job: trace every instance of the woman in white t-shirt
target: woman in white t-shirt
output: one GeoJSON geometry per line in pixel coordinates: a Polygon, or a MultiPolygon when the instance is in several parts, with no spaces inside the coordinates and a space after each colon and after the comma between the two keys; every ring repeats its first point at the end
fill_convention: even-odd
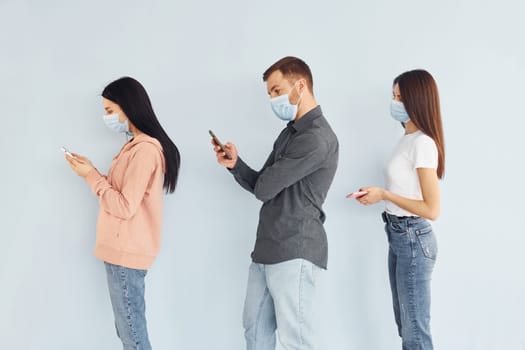
{"type": "Polygon", "coordinates": [[[405,129],[405,133],[396,148],[386,168],[386,188],[372,187],[360,188],[367,193],[357,199],[362,205],[372,205],[384,199],[386,207],[382,215],[389,243],[389,252],[388,263],[395,318],[402,341],[402,350],[426,350],[433,349],[430,327],[430,281],[437,254],[437,244],[431,225],[426,219],[436,220],[440,211],[440,192],[438,180],[443,177],[445,165],[444,143],[438,91],[437,86],[432,76],[424,70],[413,70],[402,74],[394,80],[391,114],[394,119],[402,123],[405,129]]]}

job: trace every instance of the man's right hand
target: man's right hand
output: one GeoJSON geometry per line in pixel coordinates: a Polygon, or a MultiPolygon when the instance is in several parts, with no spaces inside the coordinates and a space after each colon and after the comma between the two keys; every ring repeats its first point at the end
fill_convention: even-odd
{"type": "Polygon", "coordinates": [[[219,146],[215,143],[213,139],[212,138],[211,142],[214,147],[214,151],[216,152],[216,155],[218,163],[232,170],[235,166],[238,158],[238,155],[237,150],[234,144],[229,142],[224,145],[224,146],[229,153],[232,159],[227,159],[226,156],[225,152],[223,152],[219,146]]]}

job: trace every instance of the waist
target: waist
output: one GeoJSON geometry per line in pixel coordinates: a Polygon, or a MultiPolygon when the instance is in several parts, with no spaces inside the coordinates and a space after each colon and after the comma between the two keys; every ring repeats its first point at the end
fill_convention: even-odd
{"type": "Polygon", "coordinates": [[[381,215],[384,223],[395,223],[412,222],[416,222],[423,221],[426,220],[418,216],[398,216],[390,214],[384,211],[381,215]]]}

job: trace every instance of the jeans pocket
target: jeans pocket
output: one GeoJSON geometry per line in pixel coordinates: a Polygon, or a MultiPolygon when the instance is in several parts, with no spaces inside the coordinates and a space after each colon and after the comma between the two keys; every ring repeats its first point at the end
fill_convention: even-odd
{"type": "Polygon", "coordinates": [[[403,224],[395,222],[390,222],[387,224],[389,230],[399,234],[403,234],[407,232],[406,228],[403,224]]]}
{"type": "Polygon", "coordinates": [[[148,270],[144,269],[137,269],[136,271],[140,278],[145,278],[148,272],[148,270]]]}
{"type": "Polygon", "coordinates": [[[312,282],[314,287],[316,287],[319,279],[320,275],[322,269],[316,265],[312,263],[312,282]]]}
{"type": "Polygon", "coordinates": [[[437,257],[437,241],[433,232],[431,226],[416,230],[416,235],[422,250],[424,256],[430,259],[435,260],[437,257]]]}

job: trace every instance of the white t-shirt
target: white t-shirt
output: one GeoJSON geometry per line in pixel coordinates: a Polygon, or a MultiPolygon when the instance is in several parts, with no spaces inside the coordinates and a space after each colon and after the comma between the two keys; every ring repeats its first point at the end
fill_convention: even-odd
{"type": "MultiPolygon", "coordinates": [[[[404,135],[398,144],[386,168],[386,190],[393,193],[410,199],[419,200],[423,200],[420,186],[417,168],[426,168],[437,169],[438,163],[438,151],[434,140],[419,130],[413,133],[404,135]]],[[[386,212],[398,216],[414,216],[414,214],[401,208],[389,201],[385,201],[386,205],[386,212]]]]}

